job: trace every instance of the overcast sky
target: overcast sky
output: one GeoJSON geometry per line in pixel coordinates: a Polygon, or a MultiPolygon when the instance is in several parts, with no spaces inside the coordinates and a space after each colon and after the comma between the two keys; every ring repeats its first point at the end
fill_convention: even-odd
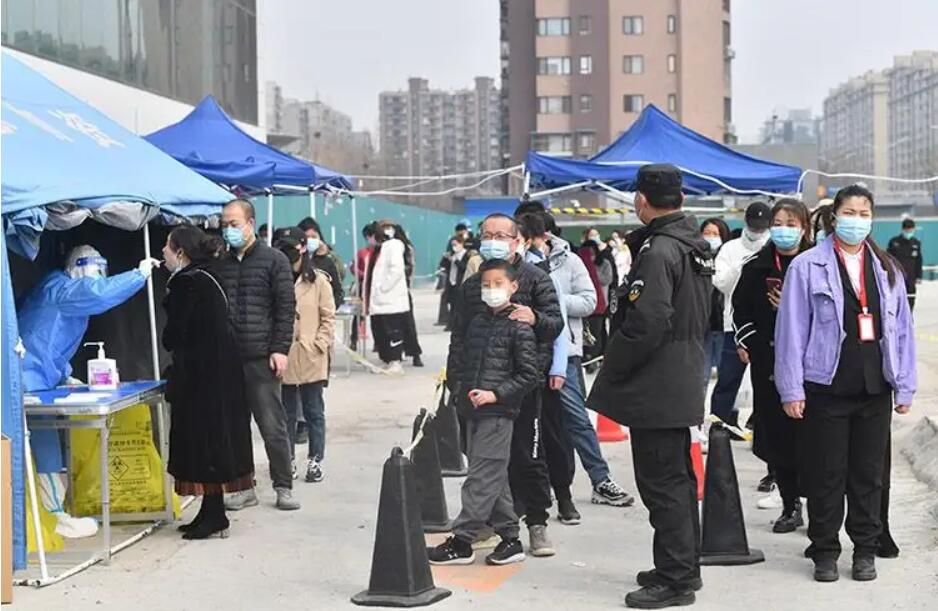
{"type": "MultiPolygon", "coordinates": [[[[377,129],[377,94],[383,90],[405,88],[408,76],[428,77],[432,86],[444,88],[469,87],[475,75],[499,77],[499,14],[497,0],[266,0],[261,3],[263,30],[260,50],[266,73],[261,77],[279,82],[288,98],[320,99],[351,115],[357,129],[377,129]]],[[[754,140],[762,122],[777,107],[811,107],[817,114],[829,89],[864,71],[890,66],[893,56],[917,49],[938,50],[938,0],[733,0],[733,43],[736,55],[733,66],[734,119],[742,140],[754,140]]]]}

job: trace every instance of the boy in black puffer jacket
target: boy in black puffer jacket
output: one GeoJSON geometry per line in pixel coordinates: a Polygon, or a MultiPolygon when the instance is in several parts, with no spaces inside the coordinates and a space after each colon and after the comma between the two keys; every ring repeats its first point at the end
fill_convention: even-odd
{"type": "Polygon", "coordinates": [[[462,509],[453,526],[453,535],[440,545],[427,550],[431,564],[472,564],[475,558],[471,544],[486,525],[490,523],[502,541],[486,559],[487,564],[500,565],[523,561],[525,557],[519,537],[519,520],[514,509],[508,478],[513,422],[520,412],[522,400],[541,380],[537,341],[531,326],[508,318],[512,309],[511,296],[518,288],[516,268],[506,261],[494,259],[484,262],[480,269],[482,298],[489,307],[470,322],[465,339],[459,387],[454,391],[458,410],[467,423],[467,451],[470,467],[462,488],[462,509]]]}

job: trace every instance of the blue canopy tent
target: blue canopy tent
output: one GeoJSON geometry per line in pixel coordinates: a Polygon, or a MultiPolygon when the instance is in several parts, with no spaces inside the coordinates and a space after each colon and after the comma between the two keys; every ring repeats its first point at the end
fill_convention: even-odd
{"type": "Polygon", "coordinates": [[[337,172],[294,157],[254,138],[242,130],[224,111],[210,94],[188,115],[180,121],[146,136],[147,140],[183,164],[209,179],[220,184],[239,187],[251,192],[264,192],[268,194],[268,223],[272,224],[272,193],[285,187],[301,187],[309,190],[312,215],[315,216],[314,191],[318,189],[352,190],[352,179],[337,172]]]}
{"type": "MultiPolygon", "coordinates": [[[[196,217],[219,213],[222,205],[231,198],[229,193],[185,167],[53,83],[4,51],[2,55],[3,86],[0,137],[2,148],[0,213],[3,225],[0,309],[2,313],[2,431],[12,439],[13,451],[14,568],[21,569],[26,567],[26,550],[24,508],[24,429],[19,358],[16,353],[18,333],[7,247],[28,258],[37,257],[40,233],[45,229],[69,229],[90,218],[105,224],[131,230],[143,229],[146,253],[150,253],[147,222],[161,213],[167,218],[196,217]]],[[[152,313],[152,282],[147,284],[150,295],[151,331],[155,353],[155,325],[152,313]]]]}
{"type": "Polygon", "coordinates": [[[534,152],[528,152],[525,166],[527,191],[528,186],[554,193],[578,188],[603,189],[610,191],[634,191],[638,168],[647,163],[671,163],[683,170],[685,191],[695,194],[771,194],[797,192],[802,170],[796,167],[762,160],[733,150],[678,123],[653,105],[648,105],[634,124],[607,147],[588,160],[562,159],[534,152]]]}

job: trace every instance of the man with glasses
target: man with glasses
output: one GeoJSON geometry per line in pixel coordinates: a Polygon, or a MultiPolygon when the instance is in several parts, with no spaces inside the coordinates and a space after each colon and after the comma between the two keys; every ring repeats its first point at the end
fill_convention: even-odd
{"type": "MultiPolygon", "coordinates": [[[[518,291],[511,298],[514,308],[511,318],[532,326],[538,342],[538,365],[545,382],[524,399],[520,415],[514,426],[509,474],[512,494],[518,515],[524,515],[529,529],[531,556],[552,556],[555,552],[546,534],[548,511],[551,505],[549,477],[544,456],[540,424],[541,388],[545,386],[555,339],[563,329],[563,320],[558,298],[549,274],[523,260],[522,238],[515,220],[505,214],[492,214],[484,220],[481,227],[479,252],[484,260],[501,259],[509,261],[517,270],[518,291]]],[[[467,326],[475,316],[485,311],[486,306],[482,299],[480,278],[478,274],[464,280],[455,310],[449,352],[447,372],[462,371],[461,363],[467,326]]],[[[446,382],[453,393],[469,392],[459,380],[451,376],[446,382]]]]}

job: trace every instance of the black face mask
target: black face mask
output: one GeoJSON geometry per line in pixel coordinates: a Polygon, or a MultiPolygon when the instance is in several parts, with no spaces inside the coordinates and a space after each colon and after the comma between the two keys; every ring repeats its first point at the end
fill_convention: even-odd
{"type": "Polygon", "coordinates": [[[291,265],[295,264],[300,258],[300,252],[297,248],[291,247],[286,247],[281,250],[287,257],[291,265]]]}

